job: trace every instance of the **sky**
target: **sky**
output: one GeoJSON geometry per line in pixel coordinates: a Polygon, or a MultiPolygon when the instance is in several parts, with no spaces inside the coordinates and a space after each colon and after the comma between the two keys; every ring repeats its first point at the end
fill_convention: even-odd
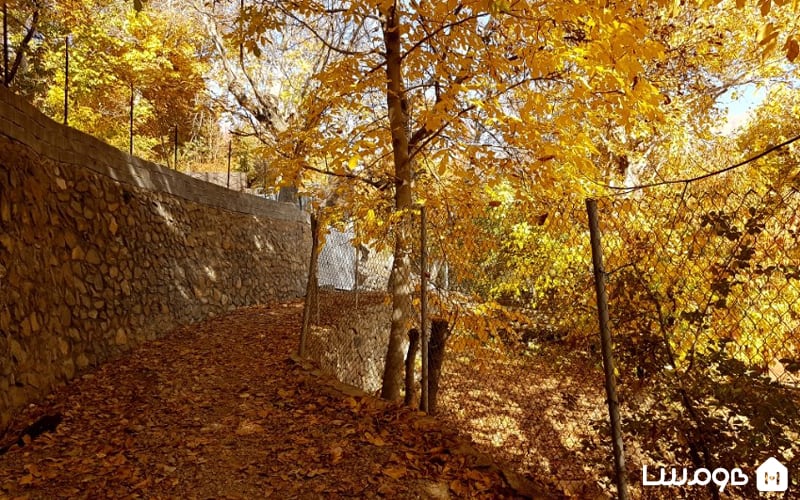
{"type": "Polygon", "coordinates": [[[721,126],[720,133],[723,135],[732,135],[738,128],[746,123],[749,118],[752,111],[765,99],[767,92],[766,87],[758,87],[753,84],[748,84],[738,89],[737,95],[730,91],[723,95],[720,99],[718,104],[719,108],[726,111],[726,123],[721,126]]]}

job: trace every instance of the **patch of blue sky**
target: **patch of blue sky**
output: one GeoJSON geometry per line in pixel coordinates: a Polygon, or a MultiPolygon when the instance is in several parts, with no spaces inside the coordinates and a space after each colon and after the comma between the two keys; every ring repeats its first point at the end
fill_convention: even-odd
{"type": "Polygon", "coordinates": [[[718,109],[724,112],[725,121],[720,128],[720,133],[724,135],[729,135],[733,134],[741,127],[746,124],[754,110],[763,102],[767,95],[768,91],[766,87],[753,84],[747,84],[730,90],[721,96],[717,104],[718,109]]]}

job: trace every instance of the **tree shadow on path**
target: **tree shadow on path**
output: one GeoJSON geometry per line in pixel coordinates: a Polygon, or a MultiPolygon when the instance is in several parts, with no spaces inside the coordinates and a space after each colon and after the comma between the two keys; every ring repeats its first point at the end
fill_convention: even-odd
{"type": "MultiPolygon", "coordinates": [[[[242,309],[216,319],[180,328],[167,337],[151,342],[80,377],[15,416],[11,431],[1,444],[42,414],[59,412],[64,419],[55,432],[45,434],[23,447],[14,446],[0,458],[0,497],[53,498],[266,498],[382,498],[517,498],[521,493],[509,486],[509,478],[485,458],[465,451],[465,440],[420,413],[377,400],[355,390],[346,394],[288,358],[296,347],[302,307],[298,302],[242,309]]],[[[550,493],[545,486],[528,484],[544,495],[550,493]]]]}

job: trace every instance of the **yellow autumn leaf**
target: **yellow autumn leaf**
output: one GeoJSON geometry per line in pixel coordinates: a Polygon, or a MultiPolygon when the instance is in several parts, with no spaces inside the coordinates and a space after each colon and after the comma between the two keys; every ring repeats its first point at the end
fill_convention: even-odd
{"type": "Polygon", "coordinates": [[[786,57],[790,62],[794,62],[800,53],[800,44],[797,39],[792,38],[788,40],[785,47],[786,49],[786,57]]]}
{"type": "Polygon", "coordinates": [[[770,42],[773,38],[777,36],[777,31],[776,31],[773,23],[768,23],[762,26],[758,33],[757,40],[760,45],[763,45],[770,42]]]}

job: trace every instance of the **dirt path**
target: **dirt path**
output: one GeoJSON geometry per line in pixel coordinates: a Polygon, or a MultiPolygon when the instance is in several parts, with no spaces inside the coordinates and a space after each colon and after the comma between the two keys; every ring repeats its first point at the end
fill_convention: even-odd
{"type": "Polygon", "coordinates": [[[88,373],[52,394],[47,400],[20,413],[1,444],[8,444],[20,430],[44,414],[60,412],[64,420],[54,433],[45,434],[23,447],[14,446],[0,458],[0,498],[382,498],[515,498],[521,489],[546,491],[541,485],[521,484],[513,476],[503,473],[439,423],[416,412],[393,406],[333,382],[288,359],[295,346],[302,306],[298,303],[245,309],[195,326],[181,328],[163,340],[150,342],[122,358],[88,373]]]}

